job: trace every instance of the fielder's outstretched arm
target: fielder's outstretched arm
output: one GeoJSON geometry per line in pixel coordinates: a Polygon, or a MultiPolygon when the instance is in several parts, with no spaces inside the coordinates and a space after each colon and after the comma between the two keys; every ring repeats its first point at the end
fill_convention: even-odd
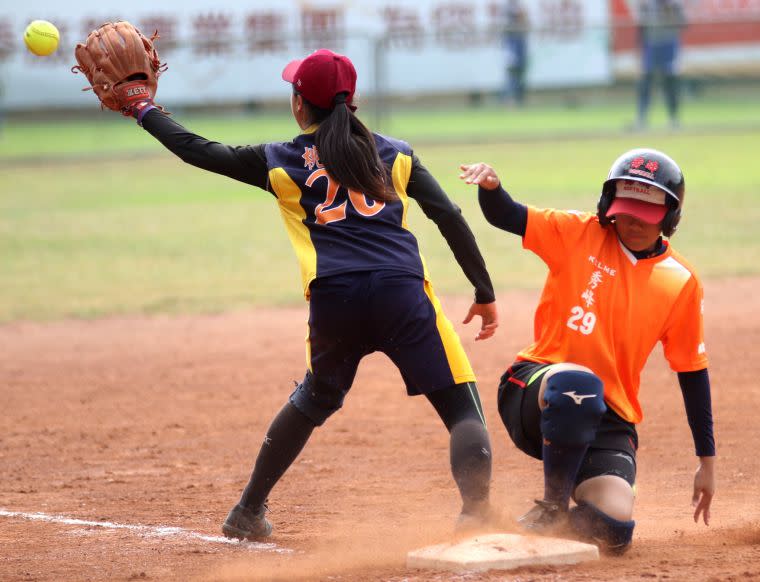
{"type": "Polygon", "coordinates": [[[142,126],[169,150],[185,162],[202,169],[230,177],[247,184],[267,190],[268,169],[263,145],[231,146],[208,140],[188,130],[169,116],[154,109],[147,112],[142,120],[142,126]]]}
{"type": "Polygon", "coordinates": [[[476,316],[481,318],[481,327],[475,339],[482,340],[492,337],[498,326],[498,315],[492,283],[483,258],[475,238],[460,209],[448,196],[435,179],[420,162],[416,155],[413,155],[410,179],[407,188],[408,195],[416,200],[427,217],[435,223],[449,246],[463,272],[475,289],[475,299],[463,321],[466,325],[476,316]]]}
{"type": "Polygon", "coordinates": [[[479,305],[495,302],[495,295],[490,277],[475,238],[459,207],[450,199],[437,181],[420,162],[416,155],[413,155],[411,175],[407,189],[408,195],[416,200],[427,217],[435,223],[451,250],[461,269],[475,289],[475,300],[479,305]]]}

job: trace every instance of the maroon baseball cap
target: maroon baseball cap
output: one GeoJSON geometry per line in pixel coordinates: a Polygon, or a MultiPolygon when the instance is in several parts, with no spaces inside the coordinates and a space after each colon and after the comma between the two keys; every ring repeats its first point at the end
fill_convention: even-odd
{"type": "Polygon", "coordinates": [[[353,110],[352,103],[355,90],[357,76],[355,68],[349,58],[326,49],[319,49],[305,58],[292,61],[283,69],[282,76],[283,80],[293,84],[295,89],[308,101],[319,108],[330,110],[334,105],[333,100],[338,93],[347,93],[346,102],[353,110]]]}
{"type": "Polygon", "coordinates": [[[625,214],[633,216],[649,224],[659,224],[663,219],[667,211],[665,191],[655,186],[637,181],[620,179],[616,183],[616,191],[615,196],[606,214],[607,218],[619,214],[625,214]]]}

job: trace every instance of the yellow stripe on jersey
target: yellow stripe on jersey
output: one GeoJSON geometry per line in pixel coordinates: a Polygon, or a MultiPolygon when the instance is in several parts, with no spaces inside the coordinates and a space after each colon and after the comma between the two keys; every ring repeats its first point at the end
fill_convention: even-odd
{"type": "MultiPolygon", "coordinates": [[[[407,215],[409,204],[409,198],[405,188],[410,178],[412,166],[412,158],[408,155],[399,153],[394,161],[391,173],[394,188],[403,206],[402,221],[401,225],[405,230],[409,230],[407,219],[407,215]]],[[[424,256],[419,252],[420,259],[423,267],[423,276],[426,281],[430,280],[429,274],[424,256]]]]}
{"type": "Polygon", "coordinates": [[[312,241],[308,227],[303,223],[307,216],[300,202],[302,193],[300,189],[283,168],[275,168],[269,171],[269,181],[277,197],[280,212],[290,240],[296,253],[301,272],[304,296],[308,299],[309,295],[309,285],[316,276],[317,260],[316,250],[312,241]]]}
{"type": "Polygon", "coordinates": [[[404,229],[409,230],[406,217],[409,203],[409,199],[406,190],[406,185],[408,184],[411,173],[411,165],[412,161],[410,156],[403,154],[398,154],[393,164],[391,175],[394,188],[403,206],[402,225],[404,229]]]}
{"type": "Polygon", "coordinates": [[[442,341],[447,359],[455,384],[467,382],[475,382],[476,378],[463,348],[459,337],[448,319],[443,312],[440,303],[433,290],[431,283],[426,280],[424,284],[424,289],[426,294],[434,307],[436,315],[436,326],[442,341]]]}

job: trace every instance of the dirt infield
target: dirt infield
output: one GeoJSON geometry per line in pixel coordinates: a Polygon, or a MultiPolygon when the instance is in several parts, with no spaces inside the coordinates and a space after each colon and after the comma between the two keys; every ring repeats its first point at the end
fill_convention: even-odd
{"type": "MultiPolygon", "coordinates": [[[[706,321],[718,450],[718,485],[711,526],[693,524],[690,501],[695,458],[678,385],[657,349],[643,377],[642,396],[646,418],[640,428],[637,524],[633,549],[623,557],[569,568],[542,567],[479,575],[406,570],[404,561],[407,550],[449,539],[459,507],[456,490],[448,469],[448,436],[426,400],[406,397],[398,372],[382,355],[366,359],[344,409],[319,430],[273,493],[270,505],[275,530],[271,545],[224,543],[219,526],[247,480],[253,458],[269,422],[303,374],[306,306],[201,317],[127,319],[0,326],[0,580],[301,580],[422,582],[448,580],[760,580],[759,423],[760,278],[707,282],[706,321]]],[[[474,343],[475,329],[458,325],[478,376],[494,449],[493,499],[501,514],[501,529],[514,532],[514,517],[528,508],[541,487],[540,465],[513,448],[495,410],[495,383],[515,352],[529,340],[537,291],[500,295],[501,326],[494,340],[474,343]]],[[[443,298],[444,307],[454,322],[461,319],[469,302],[463,298],[443,298]]]]}

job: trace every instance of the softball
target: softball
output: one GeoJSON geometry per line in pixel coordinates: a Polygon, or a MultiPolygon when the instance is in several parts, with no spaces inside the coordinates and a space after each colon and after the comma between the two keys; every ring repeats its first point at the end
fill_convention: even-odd
{"type": "Polygon", "coordinates": [[[55,52],[58,46],[60,36],[58,30],[52,23],[42,20],[35,20],[30,23],[25,30],[24,35],[24,40],[27,47],[34,54],[40,56],[47,56],[55,52]]]}

